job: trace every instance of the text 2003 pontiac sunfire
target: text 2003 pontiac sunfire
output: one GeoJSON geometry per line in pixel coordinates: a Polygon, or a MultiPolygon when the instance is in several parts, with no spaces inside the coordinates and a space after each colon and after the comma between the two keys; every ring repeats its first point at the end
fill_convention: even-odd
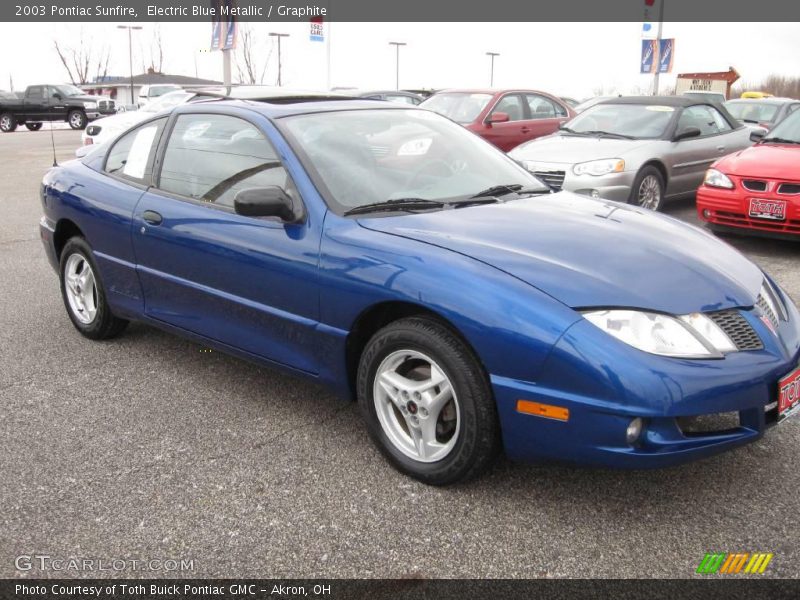
{"type": "Polygon", "coordinates": [[[58,272],[68,317],[85,337],[104,340],[122,332],[128,319],[143,321],[228,352],[318,380],[359,401],[369,433],[395,467],[429,484],[445,484],[476,476],[501,448],[513,459],[548,458],[617,467],[661,467],[703,457],[753,441],[798,408],[800,336],[797,307],[775,282],[732,248],[699,229],[639,208],[566,193],[551,194],[541,182],[480,138],[435,113],[369,101],[284,98],[279,102],[214,100],[186,105],[137,125],[107,148],[51,170],[43,180],[41,234],[49,259],[58,272]]]}

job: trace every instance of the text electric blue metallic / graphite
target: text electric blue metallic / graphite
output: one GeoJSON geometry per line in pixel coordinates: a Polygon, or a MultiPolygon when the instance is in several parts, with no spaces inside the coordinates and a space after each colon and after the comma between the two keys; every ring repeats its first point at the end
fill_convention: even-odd
{"type": "Polygon", "coordinates": [[[59,273],[66,310],[77,330],[95,340],[120,334],[128,320],[144,321],[231,353],[326,383],[344,396],[357,398],[372,438],[396,467],[428,483],[446,484],[479,474],[502,446],[513,459],[547,458],[618,467],[659,467],[704,457],[754,440],[797,409],[800,345],[797,307],[775,282],[732,248],[699,229],[637,207],[567,193],[551,194],[541,182],[495,148],[447,119],[427,111],[368,101],[286,99],[270,102],[216,100],[184,105],[133,127],[105,150],[50,170],[43,181],[41,235],[49,259],[59,273]]]}

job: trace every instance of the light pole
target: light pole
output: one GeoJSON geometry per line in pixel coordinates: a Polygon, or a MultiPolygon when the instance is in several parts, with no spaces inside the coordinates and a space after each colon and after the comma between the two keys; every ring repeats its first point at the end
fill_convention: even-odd
{"type": "Polygon", "coordinates": [[[131,104],[134,105],[136,104],[134,97],[133,71],[132,66],[132,30],[140,30],[143,28],[140,26],[122,25],[118,25],[117,28],[120,29],[127,29],[129,36],[129,62],[130,84],[130,90],[131,104]]]}
{"type": "Polygon", "coordinates": [[[400,47],[408,45],[404,42],[389,42],[389,45],[395,46],[396,50],[396,89],[399,90],[399,55],[400,47]]]}
{"type": "Polygon", "coordinates": [[[494,87],[493,86],[494,60],[496,56],[498,56],[501,54],[494,52],[485,52],[488,57],[489,55],[491,60],[490,65],[490,87],[494,87]]]}
{"type": "Polygon", "coordinates": [[[278,73],[277,84],[279,87],[282,85],[281,70],[281,37],[287,37],[291,34],[270,32],[269,36],[277,38],[278,60],[278,73]]]}

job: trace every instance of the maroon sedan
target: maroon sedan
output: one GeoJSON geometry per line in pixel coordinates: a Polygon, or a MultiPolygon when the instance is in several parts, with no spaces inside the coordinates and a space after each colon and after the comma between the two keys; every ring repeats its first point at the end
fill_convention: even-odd
{"type": "Polygon", "coordinates": [[[562,99],[543,92],[531,90],[511,90],[451,89],[437,93],[422,103],[420,107],[435,111],[463,125],[504,151],[509,151],[523,142],[555,132],[560,124],[576,114],[562,99]]]}

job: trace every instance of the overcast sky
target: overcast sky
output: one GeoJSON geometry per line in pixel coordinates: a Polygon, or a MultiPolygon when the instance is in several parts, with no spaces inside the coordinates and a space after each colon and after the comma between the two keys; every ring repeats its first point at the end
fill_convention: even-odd
{"type": "MultiPolygon", "coordinates": [[[[325,32],[331,43],[331,86],[354,86],[362,88],[395,88],[395,49],[387,42],[400,41],[409,44],[400,50],[400,87],[484,87],[489,85],[489,51],[501,53],[495,63],[494,87],[529,87],[581,99],[599,93],[648,91],[653,77],[638,74],[642,23],[325,23],[325,32]]],[[[747,82],[758,82],[770,73],[797,76],[800,51],[800,23],[665,23],[663,36],[677,38],[673,74],[661,77],[666,87],[674,83],[675,73],[724,70],[733,65],[747,82]]],[[[113,23],[74,24],[70,23],[1,23],[0,28],[0,89],[9,89],[11,76],[16,90],[33,83],[64,82],[68,79],[53,47],[54,38],[63,46],[77,46],[82,39],[97,51],[107,44],[112,50],[109,74],[128,76],[128,36],[113,23]]],[[[201,52],[210,42],[210,23],[143,23],[143,30],[134,32],[133,51],[134,73],[142,72],[142,65],[149,65],[152,41],[158,28],[164,43],[164,71],[171,74],[194,75],[211,79],[222,79],[222,60],[219,52],[201,52]]],[[[275,84],[277,77],[277,53],[269,31],[290,33],[282,42],[283,86],[319,90],[327,84],[325,44],[309,41],[309,23],[249,23],[257,42],[257,60],[269,60],[264,84],[275,84]]]]}

